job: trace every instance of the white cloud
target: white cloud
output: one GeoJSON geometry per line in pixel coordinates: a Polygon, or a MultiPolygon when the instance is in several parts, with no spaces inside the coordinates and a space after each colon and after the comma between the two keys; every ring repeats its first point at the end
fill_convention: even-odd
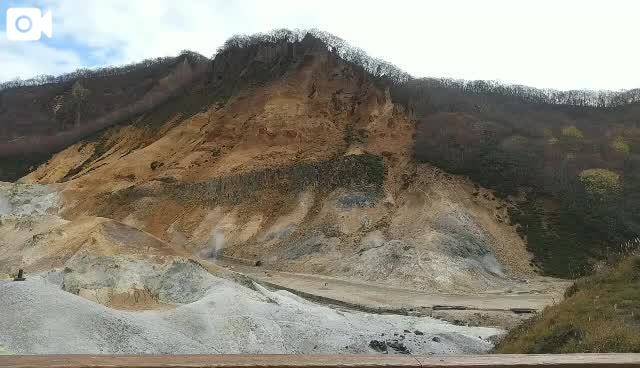
{"type": "Polygon", "coordinates": [[[213,55],[218,46],[234,34],[267,31],[273,28],[303,26],[294,20],[298,14],[295,1],[267,2],[243,1],[236,2],[196,0],[177,2],[173,0],[139,1],[116,0],[107,2],[88,2],[80,0],[67,1],[52,1],[49,5],[55,15],[54,28],[57,36],[68,38],[98,50],[116,50],[118,55],[111,60],[116,63],[137,61],[144,58],[173,55],[184,49],[197,51],[209,57],[213,55]]]}
{"type": "MultiPolygon", "coordinates": [[[[551,1],[467,0],[435,1],[408,0],[380,1],[350,0],[301,1],[287,0],[242,0],[238,1],[208,0],[106,1],[46,0],[54,15],[54,37],[68,39],[92,49],[93,56],[103,58],[106,64],[119,64],[137,61],[144,58],[173,55],[184,49],[190,49],[211,57],[221,43],[233,34],[263,32],[276,28],[318,28],[335,34],[375,56],[394,63],[415,76],[425,76],[499,80],[538,87],[612,89],[640,87],[640,74],[636,71],[640,58],[640,50],[635,45],[639,27],[636,19],[640,11],[640,2],[629,0],[608,1],[584,0],[551,1]]],[[[50,69],[47,59],[40,59],[19,67],[19,71],[50,69]]],[[[53,57],[69,61],[56,71],[75,68],[73,55],[64,52],[53,57]]],[[[5,79],[6,72],[2,71],[0,79],[5,79]]]]}
{"type": "Polygon", "coordinates": [[[0,81],[12,80],[16,78],[24,79],[43,74],[57,75],[74,70],[82,66],[82,63],[78,55],[70,51],[56,49],[37,42],[11,42],[7,40],[3,32],[0,32],[0,81]]]}

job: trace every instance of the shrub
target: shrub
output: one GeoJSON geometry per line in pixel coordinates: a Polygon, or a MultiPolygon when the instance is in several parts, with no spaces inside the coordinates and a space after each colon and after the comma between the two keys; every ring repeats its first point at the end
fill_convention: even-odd
{"type": "Polygon", "coordinates": [[[561,133],[564,137],[576,139],[583,139],[584,135],[581,130],[574,126],[568,126],[563,128],[562,127],[561,133]]]}
{"type": "Polygon", "coordinates": [[[631,150],[629,145],[625,142],[624,138],[618,136],[611,142],[610,147],[616,152],[620,154],[626,155],[630,153],[631,150]]]}
{"type": "Polygon", "coordinates": [[[598,199],[603,199],[609,196],[619,193],[621,189],[620,180],[620,175],[610,170],[599,168],[592,169],[583,170],[579,175],[580,182],[583,184],[588,194],[598,199]]]}

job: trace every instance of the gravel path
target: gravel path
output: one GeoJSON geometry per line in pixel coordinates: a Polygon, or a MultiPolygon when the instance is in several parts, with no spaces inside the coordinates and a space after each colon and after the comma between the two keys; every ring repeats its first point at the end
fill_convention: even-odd
{"type": "Polygon", "coordinates": [[[328,276],[277,271],[259,267],[246,266],[228,262],[217,261],[217,263],[242,273],[259,282],[280,286],[327,299],[370,308],[392,309],[429,308],[436,306],[462,307],[469,310],[508,311],[515,309],[521,309],[539,311],[556,300],[561,300],[564,290],[568,283],[552,280],[545,284],[535,283],[531,288],[535,292],[529,293],[493,294],[489,293],[463,294],[451,294],[427,292],[413,289],[392,287],[382,284],[369,283],[328,276]],[[548,289],[544,294],[535,290],[535,286],[548,289]]]}

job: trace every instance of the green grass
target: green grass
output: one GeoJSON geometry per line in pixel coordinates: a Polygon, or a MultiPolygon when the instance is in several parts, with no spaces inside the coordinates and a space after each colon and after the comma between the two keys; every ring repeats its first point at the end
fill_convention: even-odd
{"type": "Polygon", "coordinates": [[[640,352],[640,256],[630,256],[611,269],[580,279],[567,291],[565,300],[556,305],[548,307],[539,315],[512,330],[508,334],[496,347],[497,353],[569,353],[640,352]]]}

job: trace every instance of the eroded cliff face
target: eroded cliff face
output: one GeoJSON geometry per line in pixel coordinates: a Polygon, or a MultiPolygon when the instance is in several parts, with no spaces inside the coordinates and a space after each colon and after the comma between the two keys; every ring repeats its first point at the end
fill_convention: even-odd
{"type": "Polygon", "coordinates": [[[259,69],[278,74],[278,78],[247,85],[190,116],[180,113],[179,105],[158,124],[153,111],[126,125],[110,128],[98,136],[70,146],[21,180],[27,183],[56,184],[61,197],[60,215],[68,222],[88,216],[108,218],[149,233],[178,250],[204,259],[225,256],[252,259],[274,269],[338,276],[435,291],[452,292],[517,289],[522,278],[535,278],[525,246],[506,216],[508,204],[465,179],[450,175],[426,164],[416,164],[412,157],[415,126],[409,114],[360,72],[324,48],[309,46],[296,49],[283,45],[259,49],[249,56],[247,67],[232,71],[241,76],[259,69]]]}

